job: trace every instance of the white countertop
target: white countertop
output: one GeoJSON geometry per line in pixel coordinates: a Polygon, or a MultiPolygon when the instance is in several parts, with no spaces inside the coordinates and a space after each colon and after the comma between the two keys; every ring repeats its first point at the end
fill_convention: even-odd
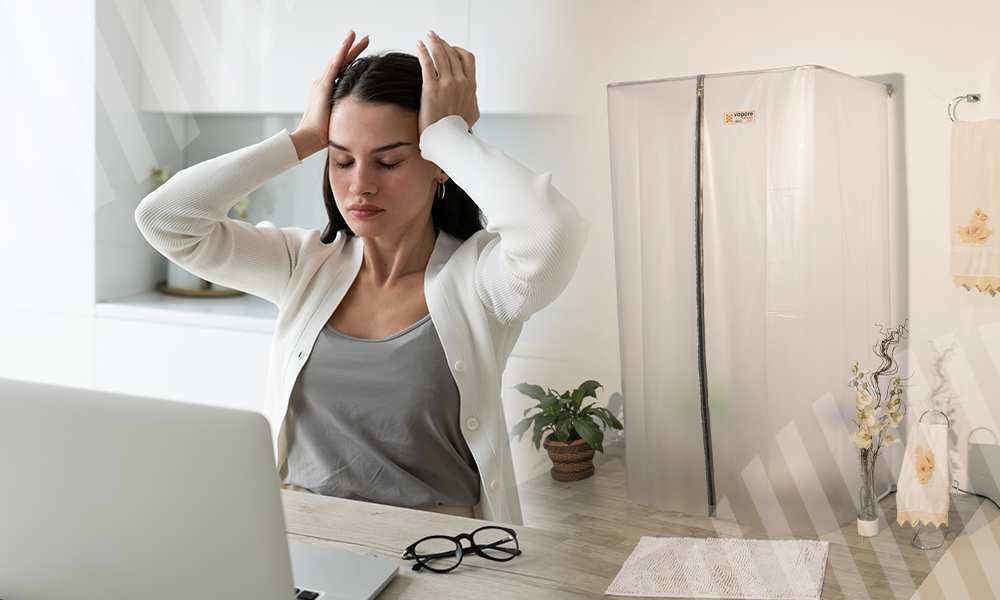
{"type": "Polygon", "coordinates": [[[95,316],[99,317],[240,330],[269,333],[273,333],[278,312],[275,305],[263,299],[246,294],[234,297],[214,298],[191,298],[165,294],[158,291],[152,291],[113,301],[96,303],[95,316]]]}

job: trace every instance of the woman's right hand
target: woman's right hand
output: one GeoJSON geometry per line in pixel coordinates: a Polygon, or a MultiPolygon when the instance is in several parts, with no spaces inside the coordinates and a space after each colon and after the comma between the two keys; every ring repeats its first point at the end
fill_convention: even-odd
{"type": "Polygon", "coordinates": [[[327,64],[321,76],[311,86],[303,116],[296,130],[290,135],[299,159],[302,160],[328,146],[329,122],[331,110],[330,102],[336,77],[368,46],[369,40],[367,35],[355,43],[355,32],[351,30],[334,56],[327,64]]]}

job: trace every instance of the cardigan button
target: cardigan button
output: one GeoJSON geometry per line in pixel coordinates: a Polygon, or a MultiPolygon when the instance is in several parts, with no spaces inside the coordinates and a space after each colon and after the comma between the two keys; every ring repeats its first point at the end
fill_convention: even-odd
{"type": "Polygon", "coordinates": [[[465,370],[466,366],[463,360],[459,360],[455,362],[454,366],[454,370],[459,373],[463,373],[465,370]]]}
{"type": "Polygon", "coordinates": [[[478,420],[474,418],[469,418],[466,422],[467,429],[474,430],[478,429],[479,425],[478,420]]]}
{"type": "Polygon", "coordinates": [[[493,480],[490,484],[490,489],[493,491],[498,491],[500,488],[500,484],[498,480],[493,480]]]}

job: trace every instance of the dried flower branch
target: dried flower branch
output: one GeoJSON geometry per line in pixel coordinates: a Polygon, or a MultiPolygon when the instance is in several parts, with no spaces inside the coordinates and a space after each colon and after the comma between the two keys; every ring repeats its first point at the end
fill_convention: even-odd
{"type": "Polygon", "coordinates": [[[852,379],[848,385],[855,388],[856,402],[856,422],[858,430],[850,434],[851,442],[861,450],[862,458],[874,464],[883,446],[900,442],[896,436],[886,431],[889,427],[897,428],[905,415],[905,405],[902,399],[903,378],[898,376],[898,365],[893,355],[899,343],[907,337],[908,331],[905,323],[889,330],[878,324],[881,337],[873,347],[873,351],[881,360],[879,367],[870,373],[860,369],[856,362],[852,370],[852,379]],[[888,378],[883,391],[883,380],[888,378]]]}

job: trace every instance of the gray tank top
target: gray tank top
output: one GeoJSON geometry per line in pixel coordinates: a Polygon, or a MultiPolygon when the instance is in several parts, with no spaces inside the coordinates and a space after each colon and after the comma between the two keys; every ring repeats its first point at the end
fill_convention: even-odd
{"type": "Polygon", "coordinates": [[[479,503],[480,483],[473,457],[460,430],[460,396],[430,315],[390,337],[374,340],[353,338],[325,325],[291,392],[286,433],[288,440],[288,472],[285,483],[325,495],[370,501],[404,507],[427,507],[441,504],[462,507],[473,506],[479,503]]]}

